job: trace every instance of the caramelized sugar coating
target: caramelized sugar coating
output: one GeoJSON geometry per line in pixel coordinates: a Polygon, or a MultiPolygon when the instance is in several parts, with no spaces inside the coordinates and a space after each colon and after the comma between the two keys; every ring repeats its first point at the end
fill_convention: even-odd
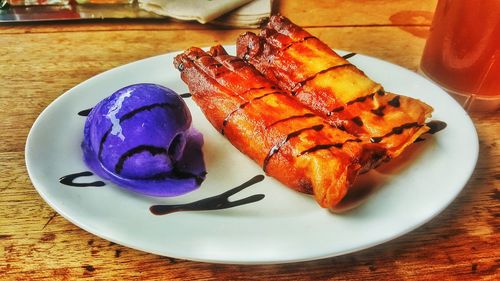
{"type": "Polygon", "coordinates": [[[382,86],[368,78],[363,72],[347,60],[340,56],[320,40],[282,16],[276,15],[271,17],[268,23],[261,31],[259,36],[253,33],[245,33],[237,39],[237,55],[256,67],[265,77],[274,82],[281,88],[291,92],[294,97],[332,125],[341,128],[358,137],[365,143],[379,143],[387,149],[388,156],[392,158],[400,154],[421,135],[430,130],[424,123],[433,110],[430,106],[418,100],[408,97],[391,93],[385,92],[382,86]]]}
{"type": "Polygon", "coordinates": [[[228,55],[221,46],[215,46],[208,52],[193,47],[174,58],[174,64],[181,73],[181,78],[188,86],[194,100],[214,127],[225,136],[238,149],[259,164],[268,175],[274,177],[294,190],[314,195],[318,203],[324,208],[333,208],[345,196],[357,175],[361,172],[371,168],[387,157],[386,150],[382,145],[363,142],[359,137],[330,124],[292,96],[290,92],[279,89],[276,84],[267,79],[252,66],[240,58],[228,55]]]}

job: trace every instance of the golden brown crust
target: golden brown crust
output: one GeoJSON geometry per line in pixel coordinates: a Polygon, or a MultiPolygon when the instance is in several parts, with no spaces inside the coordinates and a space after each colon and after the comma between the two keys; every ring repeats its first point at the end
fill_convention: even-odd
{"type": "Polygon", "coordinates": [[[198,48],[191,48],[174,58],[174,64],[181,72],[181,77],[188,86],[194,100],[202,110],[207,118],[217,130],[225,135],[233,145],[263,167],[267,174],[276,178],[286,185],[298,191],[313,194],[320,205],[326,208],[334,207],[345,195],[359,172],[372,166],[385,157],[385,149],[373,144],[361,144],[357,137],[330,125],[292,97],[290,93],[279,89],[250,65],[237,57],[229,56],[221,46],[215,46],[208,53],[198,48]]]}
{"type": "Polygon", "coordinates": [[[292,92],[299,101],[327,120],[330,124],[344,128],[349,132],[360,137],[365,142],[376,142],[386,146],[389,157],[396,157],[422,134],[429,130],[425,123],[433,109],[423,102],[408,97],[385,92],[380,84],[376,83],[370,79],[360,70],[336,53],[320,40],[282,16],[276,15],[271,17],[268,23],[262,30],[260,34],[246,33],[239,37],[237,41],[237,55],[252,64],[269,79],[278,84],[282,88],[292,92]]]}

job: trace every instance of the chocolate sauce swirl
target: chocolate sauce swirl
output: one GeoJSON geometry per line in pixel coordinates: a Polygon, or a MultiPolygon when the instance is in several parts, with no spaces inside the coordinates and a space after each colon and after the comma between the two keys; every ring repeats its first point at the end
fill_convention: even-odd
{"type": "Polygon", "coordinates": [[[67,175],[60,178],[59,181],[62,184],[70,186],[79,187],[98,187],[103,186],[106,184],[102,181],[97,181],[85,183],[78,183],[74,182],[77,178],[91,176],[93,175],[93,173],[89,171],[83,171],[85,172],[76,173],[67,175]]]}
{"type": "Polygon", "coordinates": [[[264,180],[264,175],[257,175],[246,182],[221,194],[185,204],[167,205],[154,205],[150,207],[151,214],[162,215],[183,211],[198,211],[217,210],[230,208],[247,204],[256,202],[261,200],[266,196],[263,194],[257,194],[235,201],[229,201],[228,198],[246,188],[264,180]]]}

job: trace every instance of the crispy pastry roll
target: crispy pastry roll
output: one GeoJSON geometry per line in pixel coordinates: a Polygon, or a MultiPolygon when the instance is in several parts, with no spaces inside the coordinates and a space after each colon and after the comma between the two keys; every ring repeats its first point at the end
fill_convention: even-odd
{"type": "Polygon", "coordinates": [[[357,136],[365,142],[380,143],[387,149],[389,157],[396,157],[410,144],[429,129],[424,123],[429,116],[433,109],[421,101],[408,97],[385,92],[382,86],[368,78],[364,73],[347,60],[340,56],[320,40],[282,16],[276,15],[271,17],[268,23],[261,31],[260,36],[253,33],[245,33],[237,39],[237,55],[252,64],[267,78],[276,83],[281,88],[289,91],[302,103],[324,118],[331,124],[347,131],[357,136]]]}
{"type": "Polygon", "coordinates": [[[198,48],[191,48],[174,58],[174,64],[181,73],[181,78],[188,86],[194,100],[214,127],[225,136],[238,149],[259,164],[268,175],[274,177],[294,190],[315,195],[316,200],[322,207],[329,208],[335,207],[347,193],[355,178],[359,173],[376,165],[385,157],[385,149],[378,144],[364,144],[355,136],[332,126],[296,100],[290,93],[279,89],[253,67],[239,58],[228,55],[222,47],[218,46],[212,48],[208,53],[198,48]]]}

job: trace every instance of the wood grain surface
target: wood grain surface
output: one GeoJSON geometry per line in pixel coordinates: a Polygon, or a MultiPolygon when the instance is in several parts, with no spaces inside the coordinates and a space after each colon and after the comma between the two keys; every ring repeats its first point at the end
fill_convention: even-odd
{"type": "MultiPolygon", "coordinates": [[[[397,239],[363,251],[337,257],[293,264],[251,266],[227,265],[195,262],[153,255],[108,242],[81,229],[61,217],[43,201],[31,184],[25,167],[24,148],[28,132],[39,113],[56,98],[75,85],[105,70],[144,58],[194,46],[209,46],[217,43],[232,44],[243,29],[224,29],[214,26],[163,20],[149,21],[106,21],[0,25],[0,172],[0,280],[76,280],[86,278],[93,280],[292,280],[499,280],[500,250],[499,220],[500,210],[500,113],[471,113],[480,141],[480,157],[473,176],[455,201],[442,213],[425,225],[397,239]]],[[[435,1],[389,0],[351,1],[346,0],[318,1],[282,1],[276,3],[276,10],[301,25],[333,47],[374,56],[413,70],[417,68],[432,17],[435,1]]]]}

